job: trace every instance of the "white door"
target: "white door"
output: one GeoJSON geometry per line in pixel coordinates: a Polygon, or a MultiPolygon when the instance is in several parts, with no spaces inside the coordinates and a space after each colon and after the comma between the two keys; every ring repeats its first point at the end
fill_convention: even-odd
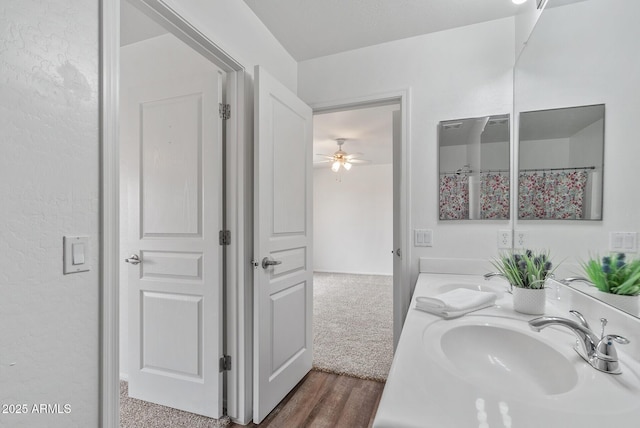
{"type": "MultiPolygon", "coordinates": [[[[180,57],[185,52],[164,52],[170,43],[164,42],[157,52],[142,51],[131,58],[139,75],[135,85],[125,88],[121,112],[122,145],[134,145],[135,149],[127,151],[133,158],[126,161],[135,164],[135,175],[130,181],[131,247],[141,262],[129,259],[129,395],[135,398],[215,418],[222,415],[222,384],[219,364],[222,348],[222,251],[218,241],[222,224],[222,124],[219,115],[223,74],[210,63],[180,57]]],[[[129,63],[122,68],[130,71],[129,63]]]]}
{"type": "Polygon", "coordinates": [[[254,423],[259,423],[311,369],[312,363],[312,229],[312,110],[285,87],[258,66],[255,70],[255,151],[254,200],[255,236],[254,248],[256,265],[254,279],[254,423]]]}

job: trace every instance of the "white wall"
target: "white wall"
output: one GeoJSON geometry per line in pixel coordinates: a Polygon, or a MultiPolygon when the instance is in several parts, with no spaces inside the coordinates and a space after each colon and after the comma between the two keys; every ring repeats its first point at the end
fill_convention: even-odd
{"type": "MultiPolygon", "coordinates": [[[[518,62],[516,77],[516,111],[523,111],[605,103],[605,132],[603,220],[578,222],[526,221],[517,222],[516,228],[530,231],[530,246],[550,249],[557,260],[563,260],[567,269],[592,255],[608,253],[609,231],[640,231],[640,202],[633,187],[640,179],[637,161],[640,157],[640,145],[636,144],[637,138],[637,119],[640,115],[640,104],[636,95],[640,92],[640,56],[633,54],[639,50],[640,32],[637,21],[640,11],[640,3],[634,0],[590,0],[567,6],[547,9],[539,20],[534,33],[518,62]]],[[[560,271],[560,275],[576,273],[560,271]]]]}
{"type": "Polygon", "coordinates": [[[99,197],[98,60],[98,1],[77,1],[53,0],[45,1],[3,0],[0,10],[0,128],[0,193],[2,200],[0,207],[0,404],[28,404],[28,414],[0,414],[0,425],[4,427],[92,427],[98,424],[99,303],[98,222],[99,197]],[[89,235],[89,272],[63,275],[62,259],[63,235],[89,235]],[[48,415],[30,413],[35,403],[70,405],[71,413],[48,415]]]}
{"type": "Polygon", "coordinates": [[[393,275],[393,258],[391,252],[393,248],[393,188],[392,164],[385,165],[365,165],[355,166],[347,173],[340,173],[342,181],[336,181],[337,175],[328,168],[314,168],[314,271],[330,272],[389,275],[393,275]]]}
{"type": "Polygon", "coordinates": [[[470,258],[487,258],[497,253],[497,230],[511,228],[509,221],[438,221],[438,170],[437,125],[439,121],[463,117],[476,117],[509,113],[512,108],[512,69],[514,62],[514,23],[512,18],[494,21],[364,48],[299,63],[298,95],[309,104],[336,102],[401,89],[410,89],[410,124],[409,147],[411,181],[409,190],[411,223],[408,228],[425,228],[434,230],[434,247],[411,248],[409,256],[412,266],[412,284],[417,276],[419,257],[470,258]]]}

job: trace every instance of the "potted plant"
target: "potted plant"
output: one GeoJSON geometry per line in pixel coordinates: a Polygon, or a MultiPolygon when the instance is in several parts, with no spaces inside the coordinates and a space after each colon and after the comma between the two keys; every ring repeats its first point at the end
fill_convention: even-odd
{"type": "Polygon", "coordinates": [[[536,253],[528,249],[523,253],[505,253],[491,263],[497,269],[500,274],[509,281],[512,289],[514,310],[522,313],[539,315],[544,313],[546,300],[545,284],[546,279],[550,277],[554,269],[549,257],[548,251],[543,251],[536,253]]]}
{"type": "Polygon", "coordinates": [[[632,260],[626,260],[625,253],[619,253],[615,255],[592,259],[583,264],[583,269],[586,275],[591,282],[600,292],[597,297],[621,309],[636,313],[640,304],[640,259],[632,260]]]}

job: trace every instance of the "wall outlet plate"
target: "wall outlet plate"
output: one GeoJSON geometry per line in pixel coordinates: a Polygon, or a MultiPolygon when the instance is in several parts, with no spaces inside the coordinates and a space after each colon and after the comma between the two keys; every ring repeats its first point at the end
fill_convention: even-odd
{"type": "Polygon", "coordinates": [[[528,244],[529,238],[529,232],[527,231],[520,230],[516,230],[514,236],[514,241],[513,245],[515,249],[525,249],[528,244]]]}
{"type": "Polygon", "coordinates": [[[500,249],[511,249],[512,245],[512,231],[510,230],[498,230],[497,241],[497,248],[500,249]]]}

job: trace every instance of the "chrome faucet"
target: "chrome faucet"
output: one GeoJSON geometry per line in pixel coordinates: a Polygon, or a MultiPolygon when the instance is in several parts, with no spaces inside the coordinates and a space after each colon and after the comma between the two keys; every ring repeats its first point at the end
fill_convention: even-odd
{"type": "Polygon", "coordinates": [[[506,277],[501,273],[499,272],[489,272],[491,273],[484,274],[484,279],[487,280],[488,280],[496,276],[500,276],[504,278],[506,277]]]}
{"type": "Polygon", "coordinates": [[[621,336],[609,334],[605,335],[604,330],[608,320],[601,318],[602,330],[600,337],[591,330],[588,323],[580,312],[572,310],[570,313],[578,318],[579,322],[569,319],[558,317],[548,317],[544,316],[530,320],[529,323],[531,329],[538,332],[546,327],[554,325],[565,327],[573,331],[577,338],[576,345],[574,349],[578,354],[594,368],[603,372],[613,374],[621,374],[617,353],[613,343],[614,341],[621,344],[628,344],[629,340],[621,336]]]}

